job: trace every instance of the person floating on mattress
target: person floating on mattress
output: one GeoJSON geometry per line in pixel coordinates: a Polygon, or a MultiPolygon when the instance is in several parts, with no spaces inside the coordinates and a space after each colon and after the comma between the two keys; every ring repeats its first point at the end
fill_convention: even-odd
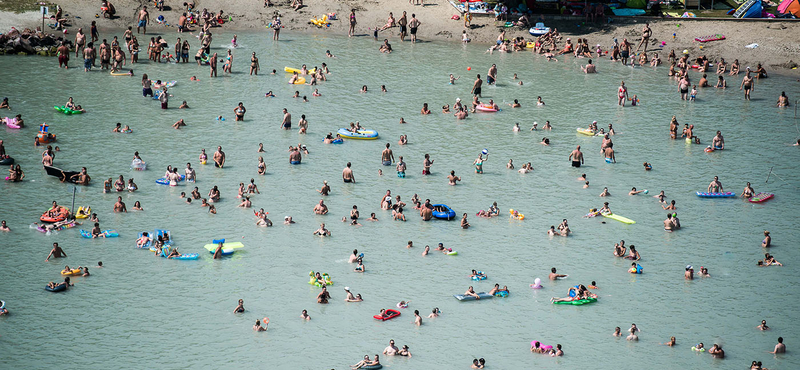
{"type": "Polygon", "coordinates": [[[464,294],[464,296],[470,296],[474,297],[479,300],[480,298],[480,296],[474,292],[474,290],[472,286],[470,286],[464,294]]]}

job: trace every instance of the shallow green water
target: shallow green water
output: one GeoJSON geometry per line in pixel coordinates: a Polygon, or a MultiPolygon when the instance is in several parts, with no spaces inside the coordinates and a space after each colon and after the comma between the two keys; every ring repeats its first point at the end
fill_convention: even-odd
{"type": "MultiPolygon", "coordinates": [[[[579,74],[579,61],[548,62],[525,53],[489,56],[480,45],[394,44],[395,54],[380,54],[372,40],[286,34],[276,45],[264,34],[241,34],[232,75],[209,80],[207,67],[141,63],[134,78],[55,68],[56,59],[0,57],[0,90],[30,126],[21,131],[0,129],[7,150],[27,172],[25,183],[0,183],[0,216],[14,230],[0,236],[0,260],[6,272],[0,295],[13,314],[0,318],[0,365],[10,368],[49,368],[77,363],[89,368],[275,367],[289,369],[345,368],[367,354],[381,353],[390,338],[409,346],[414,358],[382,357],[385,369],[467,368],[474,357],[484,357],[492,369],[565,367],[626,368],[625,363],[662,368],[741,368],[758,359],[771,369],[797,368],[800,363],[792,354],[798,340],[797,253],[798,149],[790,145],[798,135],[792,111],[773,107],[781,90],[797,98],[798,86],[775,78],[759,82],[751,102],[744,102],[738,88],[702,90],[696,103],[680,102],[675,82],[667,80],[666,69],[632,69],[600,60],[597,75],[579,74]],[[117,229],[122,237],[106,240],[83,240],[75,229],[48,236],[27,228],[54,199],[69,206],[73,188],[45,175],[39,164],[41,151],[30,144],[37,123],[46,121],[59,139],[55,165],[72,171],[86,165],[94,183],[78,190],[76,205],[91,205],[105,228],[117,229]],[[422,222],[409,207],[407,223],[391,221],[390,213],[379,209],[379,200],[388,188],[408,202],[414,193],[470,215],[472,228],[462,231],[456,222],[422,222]],[[484,74],[492,62],[500,69],[498,86],[484,87],[484,97],[503,103],[519,99],[524,108],[471,116],[459,122],[437,109],[459,97],[467,101],[474,73],[484,74]],[[204,196],[214,184],[223,191],[216,216],[182,202],[178,195],[192,188],[155,185],[167,165],[183,167],[187,161],[197,167],[197,185],[204,196]],[[258,52],[264,71],[327,62],[333,73],[319,87],[322,97],[311,98],[311,86],[289,86],[286,74],[247,76],[250,50],[258,52]],[[199,261],[172,261],[132,248],[137,232],[156,228],[170,229],[182,253],[201,252],[199,261]],[[775,192],[776,198],[759,206],[735,199],[698,199],[693,192],[704,189],[715,174],[729,190],[739,192],[749,180],[757,191],[775,192]],[[178,80],[171,107],[186,99],[192,109],[162,111],[155,101],[140,97],[140,74],[163,80],[178,80]],[[599,153],[600,139],[576,135],[575,128],[592,122],[614,123],[617,164],[606,164],[599,153]],[[111,213],[117,194],[102,194],[102,180],[120,175],[134,177],[140,191],[121,194],[129,208],[139,199],[145,212],[111,213]],[[380,132],[380,140],[323,146],[323,135],[356,120],[380,132]],[[237,209],[236,186],[254,177],[262,193],[252,197],[254,207],[267,209],[275,227],[255,228],[251,210],[237,209]],[[91,278],[74,278],[75,288],[59,295],[41,289],[66,265],[93,265],[105,263],[91,278]],[[594,280],[600,285],[598,303],[581,307],[550,305],[550,296],[564,296],[569,286],[594,280]],[[652,196],[626,196],[632,185],[676,200],[683,229],[669,235],[661,226],[666,213],[652,196]],[[510,298],[461,303],[452,297],[474,284],[476,291],[488,291],[495,282],[510,287],[510,298]],[[335,282],[329,306],[314,303],[318,288],[306,284],[309,270],[329,272],[335,282]],[[638,247],[645,274],[627,274],[628,261],[612,256],[613,244],[621,239],[638,247]],[[201,246],[221,236],[247,245],[230,258],[215,262],[201,246]],[[674,113],[681,124],[693,123],[703,146],[668,140],[668,122],[674,113]],[[379,162],[386,141],[409,164],[408,176],[401,180],[379,162]],[[608,200],[615,212],[638,221],[633,225],[580,217],[608,200]],[[525,213],[525,220],[479,219],[473,215],[493,203],[525,213]],[[754,263],[764,255],[759,243],[765,228],[775,237],[771,252],[785,267],[757,268],[754,263]],[[211,153],[221,144],[229,157],[225,170],[197,164],[201,147],[211,153]],[[528,352],[531,339],[564,346],[565,357],[556,359],[528,352]],[[364,219],[373,211],[381,221],[356,228],[339,222],[356,203],[364,219]],[[323,179],[331,183],[330,216],[312,215],[323,179]],[[404,299],[413,301],[400,318],[380,323],[370,317],[404,299]],[[614,95],[621,78],[643,105],[619,109],[614,95]],[[719,360],[689,351],[696,342],[723,344],[728,358],[719,360]],[[535,291],[528,287],[535,277],[545,278],[553,265],[570,277],[535,291]],[[67,117],[51,110],[71,96],[90,113],[67,117]],[[643,330],[637,344],[610,336],[615,326],[627,329],[633,321],[643,330]],[[686,264],[708,267],[713,278],[685,282],[681,275],[686,264]],[[287,147],[301,142],[311,150],[301,166],[289,166],[287,147]],[[442,242],[460,252],[458,256],[420,255],[424,246],[442,242]],[[356,274],[346,261],[353,248],[365,253],[366,274],[356,274]],[[702,152],[717,129],[724,132],[727,150],[708,154],[702,152]],[[567,217],[574,236],[549,238],[544,231],[567,217]],[[580,169],[569,168],[568,155],[575,145],[583,145],[587,164],[580,169]],[[69,258],[42,263],[54,240],[64,246],[69,258]],[[491,152],[482,175],[475,175],[470,163],[484,147],[491,152]],[[436,306],[444,313],[420,327],[412,325],[414,308],[426,316],[436,306]],[[133,151],[139,151],[150,167],[142,173],[128,169],[133,151]],[[341,184],[339,171],[352,161],[358,184],[341,184]],[[284,106],[292,113],[296,128],[289,132],[278,129],[284,106]],[[536,171],[525,175],[504,168],[510,157],[517,166],[531,161],[536,171]],[[782,335],[791,353],[777,357],[766,354],[782,335]],[[365,303],[344,303],[344,285],[365,296],[365,303]],[[248,109],[245,122],[233,122],[232,109],[241,100],[248,109]],[[425,152],[435,160],[432,177],[419,175],[425,152]],[[327,223],[334,237],[322,239],[310,235],[320,222],[327,223]],[[272,320],[267,333],[252,332],[253,321],[267,316],[272,320]],[[528,132],[533,120],[554,125],[553,132],[528,132]],[[310,123],[308,136],[297,134],[296,122],[305,113],[310,123]],[[487,272],[490,279],[476,283],[467,278],[472,268],[487,272]],[[115,122],[131,125],[134,134],[110,134],[115,122]],[[456,187],[447,186],[446,174],[452,169],[464,180],[456,187]],[[264,155],[269,174],[256,175],[257,156],[264,155]],[[238,298],[245,299],[246,314],[231,314],[238,298]],[[774,330],[762,333],[754,328],[764,318],[774,330]],[[309,96],[309,104],[290,97],[295,89],[309,96]],[[588,173],[591,189],[582,189],[579,174],[588,173]],[[169,126],[181,117],[189,124],[180,131],[169,126]],[[419,110],[426,101],[435,114],[421,117],[419,110]],[[446,84],[449,72],[463,77],[454,85],[446,84]],[[281,225],[282,216],[291,214],[298,224],[281,225]],[[680,346],[658,346],[675,335],[680,346]],[[526,84],[518,87],[510,78],[515,71],[526,84]],[[597,196],[606,185],[613,194],[605,200],[597,196]],[[298,315],[306,308],[313,319],[304,323],[298,315]],[[409,136],[409,146],[395,144],[403,133],[409,136]],[[512,133],[512,123],[520,121],[523,132],[512,133]],[[535,96],[542,96],[547,106],[536,107],[535,96]],[[552,141],[549,147],[537,144],[545,135],[552,141]],[[654,171],[642,171],[644,161],[652,162],[654,171]],[[257,143],[264,143],[266,153],[256,153],[257,143]],[[326,48],[339,58],[324,58],[326,48]],[[279,97],[262,98],[269,89],[279,97]],[[371,92],[357,93],[365,83],[371,92]]],[[[221,55],[231,35],[223,33],[212,43],[221,55]]],[[[738,86],[741,78],[729,78],[729,86],[738,86]]]]}

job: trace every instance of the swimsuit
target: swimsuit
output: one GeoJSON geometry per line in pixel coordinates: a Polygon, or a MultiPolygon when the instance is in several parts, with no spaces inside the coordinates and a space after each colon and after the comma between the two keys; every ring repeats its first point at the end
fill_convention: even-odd
{"type": "Polygon", "coordinates": [[[138,27],[146,27],[147,21],[145,20],[140,20],[138,23],[138,27]]]}
{"type": "Polygon", "coordinates": [[[475,87],[473,94],[476,95],[481,95],[481,87],[477,87],[476,89],[475,87]]]}
{"type": "Polygon", "coordinates": [[[346,183],[349,183],[353,181],[349,179],[344,179],[342,180],[346,183]]]}
{"type": "Polygon", "coordinates": [[[301,163],[300,161],[290,161],[290,164],[297,165],[301,163]]]}
{"type": "Polygon", "coordinates": [[[581,166],[581,162],[579,161],[572,161],[572,166],[577,168],[581,166]]]}
{"type": "Polygon", "coordinates": [[[389,166],[391,165],[391,161],[389,160],[386,160],[382,161],[382,164],[385,166],[389,166]]]}

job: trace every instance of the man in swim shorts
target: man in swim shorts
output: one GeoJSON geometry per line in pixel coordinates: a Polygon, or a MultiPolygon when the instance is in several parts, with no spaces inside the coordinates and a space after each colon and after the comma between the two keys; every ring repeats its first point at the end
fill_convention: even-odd
{"type": "Polygon", "coordinates": [[[632,45],[628,42],[626,38],[624,38],[623,41],[620,46],[621,55],[621,59],[624,66],[625,64],[626,66],[628,58],[630,54],[630,50],[632,45]]]}
{"type": "Polygon", "coordinates": [[[302,157],[302,156],[298,148],[292,147],[290,153],[289,158],[290,164],[297,165],[301,163],[302,157]]]}
{"type": "Polygon", "coordinates": [[[481,97],[481,86],[483,81],[482,81],[480,76],[478,73],[476,80],[473,85],[473,87],[471,91],[472,95],[477,97],[481,97]]]}
{"type": "Polygon", "coordinates": [[[421,22],[415,18],[415,14],[412,14],[412,17],[408,25],[410,29],[411,39],[412,43],[415,43],[417,39],[416,33],[418,28],[421,24],[421,22]]]}
{"type": "Polygon", "coordinates": [[[497,69],[496,64],[492,64],[490,68],[487,73],[487,84],[491,85],[495,83],[497,75],[497,69]]]}
{"type": "Polygon", "coordinates": [[[290,130],[291,128],[291,115],[285,107],[283,110],[284,115],[283,120],[281,124],[281,128],[285,130],[290,130]]]}
{"type": "Polygon", "coordinates": [[[572,162],[572,166],[577,168],[581,166],[584,162],[583,154],[580,150],[580,146],[578,145],[576,149],[572,151],[569,157],[569,158],[572,162]]]}
{"type": "Polygon", "coordinates": [[[400,37],[401,41],[404,41],[404,39],[407,34],[407,25],[408,23],[407,18],[406,11],[403,11],[403,14],[401,18],[397,22],[399,26],[400,30],[400,37]]]}
{"type": "Polygon", "coordinates": [[[344,182],[347,183],[356,183],[353,172],[351,168],[351,164],[352,163],[348,162],[345,169],[343,169],[342,176],[344,182]]]}
{"type": "Polygon", "coordinates": [[[147,10],[147,6],[144,6],[142,10],[139,12],[138,17],[137,30],[137,34],[140,33],[140,28],[143,28],[143,33],[147,34],[146,33],[146,26],[149,20],[149,14],[147,10]]]}
{"type": "Polygon", "coordinates": [[[397,172],[398,177],[403,178],[405,178],[405,175],[406,165],[404,161],[402,156],[400,156],[396,166],[397,172]]]}
{"type": "Polygon", "coordinates": [[[390,166],[394,161],[394,159],[392,151],[390,148],[390,144],[386,142],[386,147],[382,152],[381,157],[382,165],[386,166],[390,166]]]}
{"type": "Polygon", "coordinates": [[[221,146],[218,146],[216,151],[213,156],[213,159],[215,163],[215,167],[220,168],[224,167],[225,161],[225,154],[222,150],[221,146]]]}
{"type": "Polygon", "coordinates": [[[57,51],[58,57],[59,67],[60,69],[63,64],[64,68],[68,68],[68,64],[70,51],[69,49],[63,41],[62,44],[58,47],[57,51]]]}

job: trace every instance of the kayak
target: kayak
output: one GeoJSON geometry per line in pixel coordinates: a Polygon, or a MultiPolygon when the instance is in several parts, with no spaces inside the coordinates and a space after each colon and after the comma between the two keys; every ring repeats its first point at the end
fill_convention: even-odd
{"type": "Polygon", "coordinates": [[[64,106],[54,106],[54,109],[59,112],[69,115],[77,114],[81,114],[84,112],[80,111],[71,109],[64,106]]]}
{"type": "Polygon", "coordinates": [[[345,128],[340,128],[337,132],[342,138],[349,139],[372,140],[378,139],[378,132],[374,130],[360,130],[354,133],[349,131],[345,128]]]}
{"type": "Polygon", "coordinates": [[[455,219],[456,215],[455,211],[448,206],[443,204],[433,204],[433,210],[432,215],[434,218],[441,219],[450,220],[455,219]]]}
{"type": "Polygon", "coordinates": [[[622,216],[611,213],[605,213],[601,215],[603,216],[626,224],[635,224],[635,221],[622,216]]]}
{"type": "Polygon", "coordinates": [[[385,312],[388,315],[384,317],[380,315],[375,315],[372,317],[378,320],[386,321],[392,319],[401,315],[402,314],[398,311],[393,309],[386,309],[385,312]]]}
{"type": "MultiPolygon", "coordinates": [[[[460,301],[463,301],[476,300],[478,299],[473,296],[469,296],[461,294],[454,295],[454,297],[460,301]]],[[[489,299],[495,297],[485,292],[480,292],[476,294],[481,298],[479,299],[489,299]]]]}
{"type": "Polygon", "coordinates": [[[749,202],[754,203],[760,203],[768,200],[773,198],[775,194],[771,193],[761,192],[756,194],[748,200],[749,202]]]}
{"type": "MultiPolygon", "coordinates": [[[[103,237],[117,237],[120,235],[114,230],[103,230],[100,234],[104,236],[98,236],[98,238],[103,237]]],[[[85,238],[92,238],[93,236],[91,232],[89,231],[84,230],[80,230],[81,236],[85,238]]]]}
{"type": "Polygon", "coordinates": [[[737,193],[731,192],[722,192],[724,193],[714,192],[710,193],[697,191],[696,194],[698,197],[709,198],[726,198],[735,197],[737,193]]]}
{"type": "Polygon", "coordinates": [[[586,299],[583,299],[571,301],[554,301],[553,304],[574,305],[582,305],[595,302],[598,300],[595,298],[590,298],[586,299]]]}

